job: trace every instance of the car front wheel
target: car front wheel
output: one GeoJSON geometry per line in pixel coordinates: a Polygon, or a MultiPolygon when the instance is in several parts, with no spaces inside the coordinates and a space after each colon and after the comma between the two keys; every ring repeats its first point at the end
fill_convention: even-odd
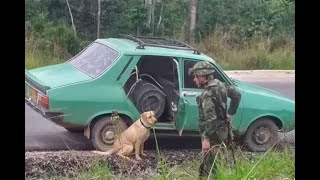
{"type": "Polygon", "coordinates": [[[127,127],[126,123],[122,120],[120,120],[116,122],[112,122],[112,121],[111,117],[106,116],[101,118],[93,125],[91,133],[91,140],[95,148],[100,151],[106,151],[110,149],[112,147],[115,140],[127,127]]]}
{"type": "Polygon", "coordinates": [[[247,131],[245,138],[245,143],[247,147],[250,151],[259,152],[267,151],[269,149],[277,142],[278,138],[278,132],[279,128],[278,127],[273,120],[272,120],[268,118],[261,118],[263,119],[259,119],[252,124],[250,126],[247,131]]]}

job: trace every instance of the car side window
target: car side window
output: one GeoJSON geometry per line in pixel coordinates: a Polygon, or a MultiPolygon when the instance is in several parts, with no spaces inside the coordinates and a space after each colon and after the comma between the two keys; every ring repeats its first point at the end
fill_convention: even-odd
{"type": "MultiPolygon", "coordinates": [[[[188,71],[191,68],[198,62],[200,61],[190,60],[184,60],[184,88],[188,88],[199,89],[195,83],[194,80],[194,76],[189,76],[188,71]]],[[[225,82],[224,78],[216,71],[214,74],[214,77],[218,79],[222,82],[225,82]]],[[[216,69],[215,66],[214,68],[216,69]]]]}
{"type": "Polygon", "coordinates": [[[189,76],[188,71],[191,67],[192,68],[197,62],[198,61],[186,60],[184,62],[184,88],[189,88],[198,89],[198,88],[194,81],[193,82],[194,76],[189,76]]]}

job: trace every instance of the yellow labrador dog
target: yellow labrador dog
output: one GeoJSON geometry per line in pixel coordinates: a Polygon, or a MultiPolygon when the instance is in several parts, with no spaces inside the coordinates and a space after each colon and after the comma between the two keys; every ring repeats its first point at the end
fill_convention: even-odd
{"type": "Polygon", "coordinates": [[[137,160],[141,160],[140,153],[143,157],[147,155],[143,152],[144,148],[144,144],[150,135],[150,130],[151,126],[155,124],[158,121],[156,120],[154,111],[146,111],[148,112],[143,112],[138,120],[133,123],[129,128],[122,132],[118,138],[116,139],[112,148],[106,152],[94,151],[93,152],[106,155],[110,155],[115,153],[120,156],[128,160],[130,160],[129,156],[135,149],[135,156],[137,160]]]}

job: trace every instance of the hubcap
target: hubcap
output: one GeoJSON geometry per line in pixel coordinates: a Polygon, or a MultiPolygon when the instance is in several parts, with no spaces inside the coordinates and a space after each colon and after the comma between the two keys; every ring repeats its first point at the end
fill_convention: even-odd
{"type": "Polygon", "coordinates": [[[114,128],[110,127],[111,126],[107,126],[105,127],[104,127],[101,133],[101,139],[103,143],[107,145],[111,145],[113,144],[115,139],[115,135],[114,128]]]}
{"type": "Polygon", "coordinates": [[[107,140],[112,140],[114,137],[114,132],[109,130],[110,131],[106,131],[104,139],[105,138],[107,140]]]}
{"type": "Polygon", "coordinates": [[[254,135],[253,138],[255,142],[261,145],[267,143],[271,138],[271,133],[268,129],[264,127],[260,127],[260,128],[254,131],[254,135]]]}

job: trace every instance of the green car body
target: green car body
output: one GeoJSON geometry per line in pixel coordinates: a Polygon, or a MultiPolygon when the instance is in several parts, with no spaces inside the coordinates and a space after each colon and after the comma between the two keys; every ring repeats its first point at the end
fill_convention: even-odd
{"type": "MultiPolygon", "coordinates": [[[[177,49],[153,46],[146,46],[138,49],[139,43],[129,39],[123,38],[110,38],[108,39],[99,39],[94,42],[76,56],[65,63],[48,66],[29,70],[25,69],[26,86],[26,102],[44,116],[59,125],[68,129],[86,130],[85,133],[89,139],[92,133],[92,124],[103,117],[110,117],[113,110],[117,110],[120,115],[128,126],[140,117],[140,112],[133,101],[128,97],[128,93],[124,90],[124,86],[130,77],[135,77],[136,68],[142,57],[154,57],[163,58],[167,63],[167,58],[172,58],[172,64],[175,64],[175,70],[172,71],[178,82],[177,88],[179,97],[176,103],[175,117],[172,121],[166,122],[159,122],[154,126],[156,130],[170,132],[182,135],[194,134],[198,134],[198,111],[195,97],[201,93],[201,89],[187,87],[186,82],[188,77],[186,75],[186,61],[190,62],[207,61],[214,65],[218,74],[226,84],[233,85],[241,92],[241,101],[237,112],[233,118],[233,125],[234,133],[238,136],[245,135],[248,129],[252,123],[262,118],[267,118],[272,120],[277,126],[281,130],[285,132],[293,130],[295,126],[295,102],[273,91],[247,83],[230,79],[213,59],[201,53],[197,53],[191,50],[181,50],[177,49]],[[31,98],[30,87],[37,91],[38,95],[35,100],[31,98]],[[95,67],[89,63],[96,63],[95,67]]],[[[147,69],[155,68],[152,64],[147,69]]],[[[148,58],[142,62],[148,63],[148,58]]],[[[161,64],[161,59],[156,61],[161,64]]]]}

